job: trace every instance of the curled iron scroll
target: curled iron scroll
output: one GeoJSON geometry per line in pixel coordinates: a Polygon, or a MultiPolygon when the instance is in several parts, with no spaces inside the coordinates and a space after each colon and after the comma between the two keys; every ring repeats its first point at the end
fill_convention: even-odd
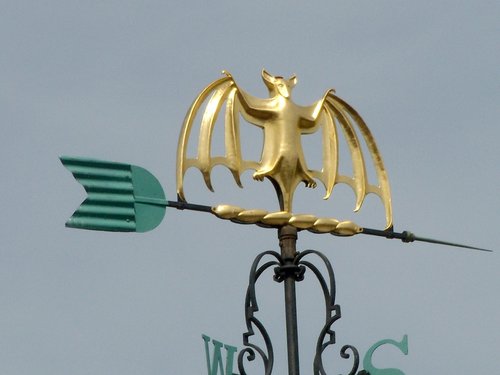
{"type": "MultiPolygon", "coordinates": [[[[334,273],[330,262],[326,256],[320,252],[315,250],[306,250],[296,256],[294,263],[298,266],[305,266],[313,272],[320,284],[323,293],[325,305],[325,323],[318,337],[316,345],[316,351],[313,364],[313,371],[314,375],[327,375],[324,368],[322,355],[325,349],[336,342],[335,332],[331,328],[334,322],[341,318],[341,310],[339,305],[335,304],[336,288],[334,273]],[[315,255],[321,259],[325,266],[328,274],[328,283],[316,265],[303,259],[308,255],[315,255]]],[[[346,345],[341,348],[340,354],[342,358],[348,359],[351,355],[346,351],[350,350],[353,355],[353,365],[348,375],[355,375],[359,366],[359,354],[356,348],[351,345],[346,345]]]]}
{"type": "Polygon", "coordinates": [[[255,290],[255,285],[261,274],[269,268],[275,266],[279,266],[282,262],[281,256],[277,252],[271,251],[267,251],[258,255],[255,259],[252,265],[249,277],[249,284],[247,290],[245,301],[245,316],[247,332],[243,334],[243,343],[246,347],[241,350],[238,356],[238,368],[241,375],[247,375],[244,365],[244,360],[251,361],[255,360],[257,351],[264,364],[265,375],[271,375],[274,361],[274,354],[272,344],[269,336],[264,326],[254,314],[259,310],[255,290]],[[255,335],[255,327],[264,341],[265,349],[260,348],[258,345],[250,342],[250,338],[255,335]],[[269,261],[259,266],[261,259],[268,255],[277,259],[269,261]]]}

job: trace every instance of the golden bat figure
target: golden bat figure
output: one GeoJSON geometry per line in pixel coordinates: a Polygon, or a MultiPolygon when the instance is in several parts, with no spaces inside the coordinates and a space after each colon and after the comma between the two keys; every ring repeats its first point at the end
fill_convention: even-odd
{"type": "Polygon", "coordinates": [[[186,170],[191,167],[196,167],[201,171],[207,187],[213,192],[210,175],[212,168],[217,165],[224,165],[230,170],[237,184],[241,187],[240,175],[248,169],[256,170],[252,177],[260,182],[265,178],[270,180],[276,189],[281,211],[273,214],[260,210],[245,211],[233,206],[220,206],[214,210],[221,217],[243,222],[258,222],[262,224],[275,225],[296,221],[296,226],[300,228],[334,232],[339,223],[336,219],[322,219],[309,215],[292,215],[293,194],[300,181],[310,188],[316,188],[316,179],[322,182],[326,190],[325,200],[329,198],[335,185],[341,183],[348,184],[355,191],[356,199],[354,211],[359,210],[367,194],[373,193],[379,196],[384,206],[387,230],[392,227],[392,214],[389,182],[382,159],[372,134],[359,114],[348,104],[336,95],[333,89],[327,91],[320,100],[309,106],[302,106],[292,102],[291,93],[297,82],[296,75],[286,79],[279,76],[274,76],[263,70],[262,78],[269,92],[269,98],[257,98],[240,89],[231,75],[223,70],[223,77],[211,83],[198,95],[186,115],[179,139],[177,158],[177,193],[179,199],[185,201],[183,181],[186,170]],[[264,143],[260,161],[245,160],[242,155],[240,139],[240,116],[249,123],[259,127],[263,130],[264,143]],[[322,132],[322,170],[312,170],[307,167],[301,141],[302,135],[318,132],[322,132]],[[338,130],[339,127],[348,145],[352,160],[352,176],[339,175],[338,130]],[[211,156],[211,148],[213,131],[218,117],[223,112],[225,156],[211,156]],[[186,153],[196,116],[204,104],[196,158],[189,158],[186,153]],[[370,184],[367,177],[365,161],[358,134],[362,136],[376,172],[377,184],[370,184]]]}

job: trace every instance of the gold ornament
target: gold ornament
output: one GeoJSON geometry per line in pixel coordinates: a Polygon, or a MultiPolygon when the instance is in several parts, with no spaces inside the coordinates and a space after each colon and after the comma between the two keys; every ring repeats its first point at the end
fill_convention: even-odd
{"type": "Polygon", "coordinates": [[[285,221],[300,228],[316,227],[319,232],[334,227],[338,220],[325,218],[315,225],[317,218],[313,215],[292,215],[293,194],[300,181],[310,188],[316,188],[316,179],[322,182],[326,190],[325,199],[329,198],[335,185],[341,183],[348,184],[355,191],[356,199],[354,211],[359,211],[367,194],[373,193],[379,196],[385,208],[386,229],[392,228],[392,214],[390,188],[386,170],[372,134],[359,114],[348,104],[336,95],[333,89],[327,91],[320,100],[309,106],[302,106],[292,102],[291,93],[297,82],[296,75],[288,79],[272,75],[263,70],[262,77],[269,92],[269,98],[257,98],[240,89],[231,75],[223,70],[224,77],[213,82],[200,93],[187,113],[178,142],[177,165],[177,197],[184,202],[183,180],[186,170],[191,167],[199,168],[207,186],[212,192],[211,171],[215,165],[224,165],[230,170],[237,184],[242,187],[240,176],[247,169],[255,170],[253,178],[258,181],[269,178],[277,193],[281,211],[273,215],[261,210],[245,210],[238,213],[239,219],[226,211],[218,217],[244,222],[264,224],[285,221]],[[264,143],[260,161],[246,160],[242,155],[240,139],[240,116],[249,123],[263,129],[264,143]],[[302,135],[311,134],[321,130],[322,138],[322,170],[308,169],[301,141],[302,135]],[[338,151],[339,127],[347,143],[352,161],[353,176],[347,176],[338,174],[339,155],[338,151]],[[218,117],[223,112],[225,156],[212,156],[211,149],[213,131],[218,117]],[[196,116],[204,103],[199,136],[197,155],[194,159],[187,156],[187,149],[196,116]],[[374,167],[378,181],[376,185],[370,184],[367,177],[365,162],[358,132],[365,143],[374,167]]]}

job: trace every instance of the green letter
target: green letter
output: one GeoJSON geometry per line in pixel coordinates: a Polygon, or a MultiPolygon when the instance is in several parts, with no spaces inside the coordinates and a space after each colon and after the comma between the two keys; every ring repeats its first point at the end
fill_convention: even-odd
{"type": "Polygon", "coordinates": [[[238,375],[232,373],[233,369],[234,355],[238,349],[235,346],[225,345],[221,342],[214,340],[212,342],[214,346],[214,350],[212,362],[210,362],[210,358],[209,343],[211,339],[209,336],[202,334],[202,337],[205,343],[206,359],[207,365],[208,375],[218,375],[220,369],[220,375],[238,375]],[[224,372],[221,350],[223,345],[227,352],[226,359],[226,369],[224,372]]]}
{"type": "Polygon", "coordinates": [[[369,349],[364,358],[363,363],[364,370],[368,372],[371,375],[405,375],[401,370],[393,368],[382,369],[378,369],[373,366],[372,362],[372,358],[373,354],[377,348],[383,345],[388,344],[395,346],[405,355],[408,355],[408,338],[405,334],[401,342],[397,342],[394,340],[388,339],[380,341],[376,343],[369,349]]]}

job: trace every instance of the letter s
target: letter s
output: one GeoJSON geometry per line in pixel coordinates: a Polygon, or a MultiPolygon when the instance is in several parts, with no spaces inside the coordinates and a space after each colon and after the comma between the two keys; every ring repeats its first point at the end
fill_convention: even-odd
{"type": "Polygon", "coordinates": [[[388,344],[395,346],[405,355],[408,355],[408,336],[404,335],[403,339],[399,342],[390,339],[382,340],[374,344],[368,351],[365,356],[363,360],[363,364],[364,370],[368,372],[371,375],[406,375],[401,370],[393,368],[381,369],[375,368],[372,363],[372,356],[376,349],[383,345],[388,344]]]}

